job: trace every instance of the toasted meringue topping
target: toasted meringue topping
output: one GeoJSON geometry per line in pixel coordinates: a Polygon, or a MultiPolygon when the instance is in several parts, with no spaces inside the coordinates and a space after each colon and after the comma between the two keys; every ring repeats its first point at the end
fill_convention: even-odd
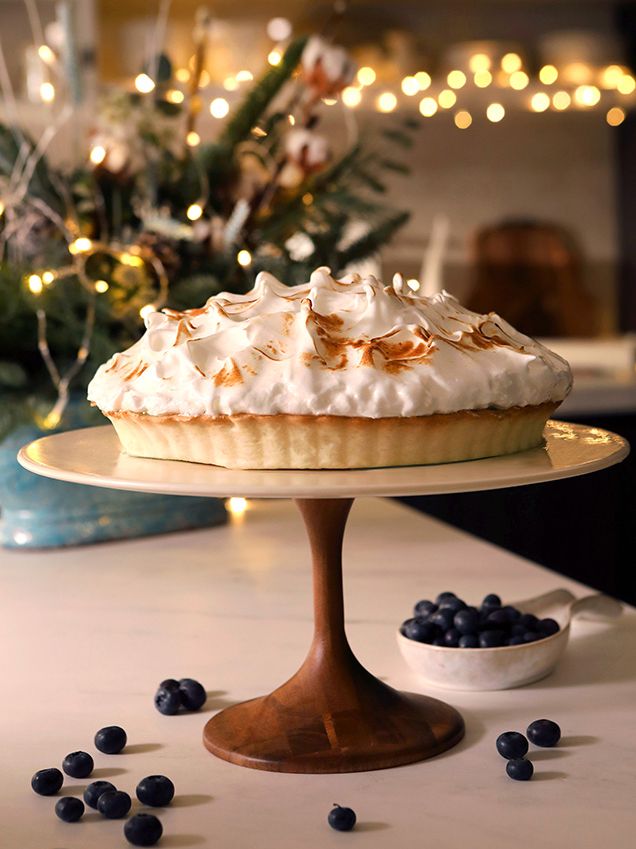
{"type": "Polygon", "coordinates": [[[496,314],[480,315],[464,308],[446,291],[429,298],[410,291],[398,276],[391,286],[354,274],[337,281],[327,268],[318,268],[306,284],[288,288],[267,272],[259,273],[253,290],[243,295],[222,293],[209,299],[204,308],[178,312],[170,309],[148,315],[145,334],[137,343],[99,368],[89,387],[88,398],[105,412],[143,412],[153,415],[209,416],[244,413],[355,416],[375,418],[457,412],[461,410],[516,407],[564,400],[571,386],[571,372],[566,362],[538,342],[518,332],[496,314]]]}

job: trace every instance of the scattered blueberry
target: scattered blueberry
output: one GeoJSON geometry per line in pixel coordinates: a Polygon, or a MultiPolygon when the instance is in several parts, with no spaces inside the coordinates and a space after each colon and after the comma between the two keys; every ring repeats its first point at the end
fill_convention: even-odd
{"type": "Polygon", "coordinates": [[[460,648],[475,648],[479,647],[479,637],[475,634],[463,634],[459,639],[458,644],[460,648]]]}
{"type": "Polygon", "coordinates": [[[105,792],[115,791],[116,789],[112,783],[104,780],[98,780],[89,784],[84,791],[83,798],[85,803],[92,808],[97,809],[99,797],[105,792]]]}
{"type": "Polygon", "coordinates": [[[504,646],[505,636],[504,631],[498,630],[491,629],[480,632],[479,636],[479,648],[490,648],[504,646]]]}
{"type": "Polygon", "coordinates": [[[460,610],[455,614],[453,622],[455,628],[462,634],[476,634],[479,623],[479,613],[474,609],[467,608],[460,610]]]}
{"type": "Polygon", "coordinates": [[[155,845],[161,837],[163,832],[163,828],[159,819],[152,814],[141,813],[133,816],[124,824],[124,834],[128,842],[136,846],[141,846],[145,847],[155,845]]]}
{"type": "Polygon", "coordinates": [[[527,736],[531,743],[540,747],[553,747],[559,742],[561,735],[561,730],[558,724],[548,719],[540,719],[531,723],[527,729],[527,736]]]}
{"type": "Polygon", "coordinates": [[[84,804],[79,798],[67,796],[61,798],[56,802],[55,809],[55,813],[60,820],[70,823],[78,821],[83,815],[85,810],[84,804]]]}
{"type": "Polygon", "coordinates": [[[102,728],[96,733],[94,741],[96,748],[101,752],[107,754],[118,754],[125,746],[127,742],[127,735],[123,728],[115,725],[102,728]]]}
{"type": "Polygon", "coordinates": [[[560,629],[559,624],[551,618],[540,619],[537,625],[537,629],[543,638],[557,633],[560,629]]]}
{"type": "Polygon", "coordinates": [[[207,699],[207,694],[204,687],[198,681],[188,678],[184,678],[179,681],[179,691],[183,707],[188,710],[193,711],[199,710],[205,703],[207,699]]]}
{"type": "Polygon", "coordinates": [[[109,819],[119,819],[126,816],[130,810],[131,806],[131,797],[125,791],[112,790],[108,790],[100,794],[97,804],[97,808],[102,815],[109,819]]]}
{"type": "Polygon", "coordinates": [[[458,647],[459,643],[460,633],[456,628],[451,628],[446,631],[443,638],[444,640],[444,644],[448,647],[454,648],[458,647]]]}
{"type": "Polygon", "coordinates": [[[94,769],[94,762],[91,755],[83,751],[78,751],[69,754],[63,759],[62,768],[65,773],[74,778],[80,779],[88,777],[94,769]]]}
{"type": "Polygon", "coordinates": [[[414,610],[414,616],[426,616],[436,611],[438,607],[435,603],[429,600],[421,600],[415,605],[414,610]]]}
{"type": "Polygon", "coordinates": [[[138,784],[136,790],[136,795],[139,801],[143,804],[154,807],[160,807],[167,806],[172,800],[174,796],[175,790],[173,782],[165,776],[161,775],[151,775],[142,779],[138,784]]]}
{"type": "Polygon", "coordinates": [[[501,733],[497,738],[496,745],[498,753],[503,757],[507,759],[520,759],[524,757],[528,751],[528,741],[525,736],[518,732],[512,731],[501,733]]]}
{"type": "Polygon", "coordinates": [[[522,781],[531,780],[534,770],[532,762],[523,758],[515,758],[508,761],[506,765],[506,772],[509,777],[515,780],[522,781]]]}
{"type": "Polygon", "coordinates": [[[175,679],[166,679],[159,684],[159,688],[178,691],[179,689],[179,681],[175,679]]]}
{"type": "Polygon", "coordinates": [[[45,796],[55,795],[61,788],[64,780],[62,772],[56,768],[48,768],[37,771],[32,777],[31,782],[31,786],[35,793],[45,796]]]}
{"type": "Polygon", "coordinates": [[[420,617],[411,620],[405,629],[405,634],[409,639],[420,642],[430,643],[435,637],[437,633],[436,626],[420,617]]]}
{"type": "Polygon", "coordinates": [[[356,823],[356,814],[350,807],[343,807],[335,803],[334,806],[329,813],[328,818],[329,825],[334,829],[340,831],[349,831],[353,829],[356,823]]]}
{"type": "Polygon", "coordinates": [[[154,702],[155,706],[159,712],[165,715],[172,715],[176,714],[181,706],[181,695],[179,690],[168,689],[160,686],[157,690],[154,697],[154,702]]]}

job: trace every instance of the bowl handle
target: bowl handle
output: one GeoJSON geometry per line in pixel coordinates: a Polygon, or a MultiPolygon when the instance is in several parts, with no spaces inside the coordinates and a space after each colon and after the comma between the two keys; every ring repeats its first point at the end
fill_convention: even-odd
{"type": "Polygon", "coordinates": [[[576,600],[571,607],[571,616],[593,621],[604,621],[613,620],[621,616],[624,607],[616,600],[608,596],[601,594],[593,594],[576,600]]]}

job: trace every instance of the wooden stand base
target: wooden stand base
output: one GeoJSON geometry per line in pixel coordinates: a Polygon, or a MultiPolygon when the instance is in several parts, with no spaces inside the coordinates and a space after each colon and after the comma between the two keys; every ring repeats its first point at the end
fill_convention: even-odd
{"type": "Polygon", "coordinates": [[[308,656],[300,670],[286,683],[269,695],[233,706],[214,716],[204,727],[204,744],[210,752],[227,761],[252,768],[291,773],[340,773],[385,768],[425,759],[452,747],[464,736],[464,723],[459,713],[443,702],[421,695],[400,693],[378,680],[362,667],[351,651],[345,634],[341,558],[344,529],[353,499],[300,499],[296,501],[305,521],[313,555],[315,633],[308,656]]]}

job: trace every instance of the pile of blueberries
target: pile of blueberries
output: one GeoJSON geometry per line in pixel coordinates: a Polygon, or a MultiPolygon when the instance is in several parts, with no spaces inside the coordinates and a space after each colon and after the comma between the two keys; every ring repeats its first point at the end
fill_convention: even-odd
{"type": "Polygon", "coordinates": [[[452,648],[488,648],[519,645],[543,639],[560,631],[558,622],[551,618],[539,619],[531,613],[523,613],[512,605],[503,605],[500,597],[494,593],[486,595],[479,608],[468,605],[452,592],[441,592],[434,601],[422,600],[415,605],[413,617],[403,622],[399,632],[408,639],[437,646],[452,648]]]}
{"type": "Polygon", "coordinates": [[[529,742],[539,747],[548,748],[556,746],[561,737],[561,729],[557,723],[548,719],[540,719],[532,722],[527,728],[525,736],[519,732],[513,731],[504,732],[497,737],[496,746],[498,753],[507,760],[506,769],[507,774],[512,780],[526,781],[532,778],[534,771],[533,763],[525,757],[529,748],[529,742]]]}

